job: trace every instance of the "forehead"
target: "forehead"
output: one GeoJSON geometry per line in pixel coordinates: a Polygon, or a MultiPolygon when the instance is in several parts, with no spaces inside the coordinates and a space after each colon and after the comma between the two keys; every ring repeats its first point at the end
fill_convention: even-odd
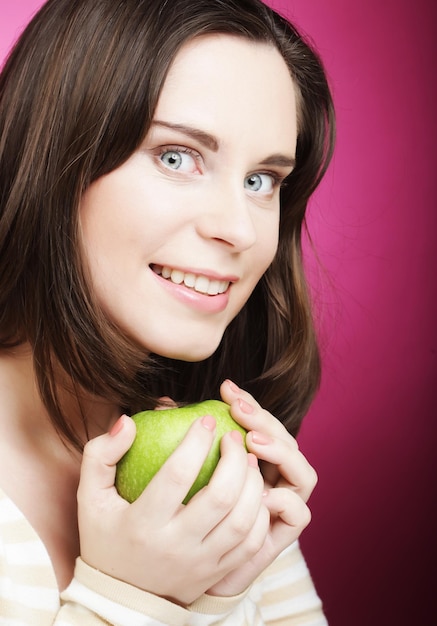
{"type": "Polygon", "coordinates": [[[165,81],[154,117],[161,120],[186,123],[211,133],[221,141],[246,142],[256,137],[258,143],[262,143],[265,150],[283,151],[294,154],[297,133],[296,124],[296,93],[290,73],[283,58],[273,45],[251,41],[231,35],[213,34],[196,38],[183,46],[175,58],[165,81]]]}

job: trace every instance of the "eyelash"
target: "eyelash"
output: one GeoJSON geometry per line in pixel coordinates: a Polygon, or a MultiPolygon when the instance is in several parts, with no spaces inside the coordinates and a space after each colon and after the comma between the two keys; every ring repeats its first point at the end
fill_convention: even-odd
{"type": "Polygon", "coordinates": [[[202,157],[197,151],[192,149],[185,146],[175,145],[167,145],[165,146],[160,146],[155,153],[155,155],[159,160],[166,152],[178,152],[184,154],[188,154],[193,157],[194,161],[201,161],[202,157]]]}
{"type": "Polygon", "coordinates": [[[267,172],[255,172],[258,174],[264,174],[270,176],[272,179],[274,188],[281,187],[285,186],[285,177],[281,176],[275,172],[269,171],[265,171],[267,172]]]}

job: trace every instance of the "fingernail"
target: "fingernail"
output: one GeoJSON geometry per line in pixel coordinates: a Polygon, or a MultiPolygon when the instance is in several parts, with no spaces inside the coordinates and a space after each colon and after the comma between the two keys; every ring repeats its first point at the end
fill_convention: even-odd
{"type": "Polygon", "coordinates": [[[109,435],[113,437],[117,435],[122,429],[124,425],[124,418],[125,416],[123,415],[115,422],[109,432],[109,435]]]}
{"type": "Polygon", "coordinates": [[[252,414],[255,408],[244,400],[243,399],[239,399],[238,401],[240,409],[243,413],[248,414],[252,414]]]}
{"type": "Polygon", "coordinates": [[[269,437],[263,434],[256,431],[252,431],[251,434],[252,442],[256,444],[262,445],[266,445],[272,443],[272,439],[269,437]]]}
{"type": "Polygon", "coordinates": [[[258,460],[256,456],[252,453],[248,453],[248,465],[254,468],[258,468],[258,460]]]}
{"type": "Polygon", "coordinates": [[[243,444],[243,439],[242,434],[238,431],[232,431],[231,433],[231,437],[232,437],[234,441],[240,444],[243,444]]]}
{"type": "Polygon", "coordinates": [[[230,389],[235,393],[239,393],[240,391],[239,387],[233,382],[232,381],[228,379],[227,382],[230,389]]]}
{"type": "Polygon", "coordinates": [[[216,426],[216,421],[214,417],[210,415],[205,415],[201,420],[202,425],[208,430],[213,432],[216,426]]]}

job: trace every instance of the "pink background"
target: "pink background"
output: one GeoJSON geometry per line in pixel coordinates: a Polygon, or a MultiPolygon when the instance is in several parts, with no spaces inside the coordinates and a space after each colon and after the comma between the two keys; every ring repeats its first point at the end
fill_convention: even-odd
{"type": "MultiPolygon", "coordinates": [[[[347,0],[269,0],[274,7],[291,17],[317,44],[331,78],[338,116],[338,144],[333,164],[310,208],[310,225],[321,265],[309,262],[323,341],[324,381],[299,437],[301,447],[319,471],[319,485],[312,499],[313,521],[303,536],[302,544],[332,626],[426,626],[437,623],[432,581],[436,568],[435,516],[432,509],[436,494],[435,448],[436,326],[436,247],[437,243],[435,153],[437,143],[435,75],[437,6],[432,0],[351,2],[347,0]]],[[[18,32],[41,2],[37,0],[0,0],[0,58],[4,56],[18,32]]]]}

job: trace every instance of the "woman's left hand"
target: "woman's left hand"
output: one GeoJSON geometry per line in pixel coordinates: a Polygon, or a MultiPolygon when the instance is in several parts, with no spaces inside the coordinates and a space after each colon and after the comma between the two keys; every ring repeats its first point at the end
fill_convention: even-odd
{"type": "Polygon", "coordinates": [[[226,596],[237,595],[246,589],[276,558],[285,548],[296,540],[310,521],[311,517],[307,502],[317,482],[317,474],[300,451],[296,441],[273,415],[261,407],[250,394],[240,389],[230,381],[225,381],[221,387],[222,400],[230,405],[233,418],[248,431],[246,441],[247,449],[258,457],[265,484],[264,504],[269,510],[271,519],[269,531],[262,547],[251,560],[232,572],[208,590],[209,595],[226,596]]]}

